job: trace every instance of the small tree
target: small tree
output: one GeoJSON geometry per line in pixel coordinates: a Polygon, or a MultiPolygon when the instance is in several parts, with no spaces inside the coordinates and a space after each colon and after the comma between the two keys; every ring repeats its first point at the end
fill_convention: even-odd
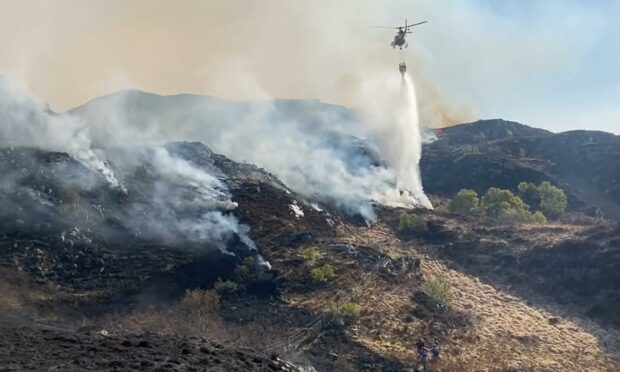
{"type": "Polygon", "coordinates": [[[448,207],[451,212],[457,213],[463,215],[468,215],[477,214],[479,211],[479,205],[480,201],[476,192],[476,191],[469,189],[461,189],[454,198],[449,203],[448,207]]]}
{"type": "Polygon", "coordinates": [[[566,195],[562,189],[553,185],[549,182],[545,181],[540,184],[538,188],[540,196],[540,209],[546,217],[555,218],[565,213],[568,204],[566,195]]]}
{"type": "Polygon", "coordinates": [[[553,185],[549,181],[545,181],[537,186],[528,182],[521,182],[518,187],[519,193],[522,199],[534,209],[539,209],[547,218],[555,218],[566,212],[567,204],[567,199],[566,195],[562,189],[553,185]]]}
{"type": "Polygon", "coordinates": [[[506,221],[527,222],[532,221],[532,216],[529,205],[525,204],[521,198],[510,191],[491,187],[481,200],[482,206],[486,212],[487,216],[506,221]]]}
{"type": "Polygon", "coordinates": [[[538,187],[534,184],[529,182],[521,182],[518,186],[518,191],[519,195],[525,203],[526,203],[531,207],[536,209],[539,208],[540,200],[540,195],[538,187]]]}

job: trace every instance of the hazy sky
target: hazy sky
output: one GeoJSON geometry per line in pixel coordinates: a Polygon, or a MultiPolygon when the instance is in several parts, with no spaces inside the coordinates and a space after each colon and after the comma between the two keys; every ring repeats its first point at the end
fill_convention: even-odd
{"type": "Polygon", "coordinates": [[[424,120],[435,126],[462,120],[501,117],[557,131],[579,128],[598,129],[620,133],[620,0],[551,0],[374,0],[207,0],[0,0],[0,73],[59,111],[76,106],[94,97],[125,88],[137,88],[161,94],[193,92],[237,99],[277,98],[315,98],[356,107],[367,103],[368,83],[396,74],[400,54],[389,47],[393,32],[369,26],[399,24],[407,17],[411,21],[427,20],[431,23],[415,29],[405,56],[417,82],[424,120]]]}

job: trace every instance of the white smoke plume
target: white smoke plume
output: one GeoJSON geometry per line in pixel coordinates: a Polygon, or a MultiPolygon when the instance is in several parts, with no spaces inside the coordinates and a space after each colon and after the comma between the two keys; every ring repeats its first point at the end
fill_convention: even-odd
{"type": "Polygon", "coordinates": [[[69,115],[54,115],[43,105],[33,100],[5,79],[0,76],[0,138],[3,143],[15,146],[30,146],[43,148],[56,151],[66,151],[72,155],[90,169],[100,172],[113,187],[123,189],[112,170],[105,164],[105,158],[98,154],[92,149],[88,129],[85,125],[76,118],[69,115]]]}
{"type": "Polygon", "coordinates": [[[431,207],[422,190],[418,167],[421,154],[420,132],[416,98],[412,84],[401,83],[396,65],[390,73],[371,74],[356,100],[367,103],[356,111],[315,101],[269,100],[251,102],[219,100],[211,97],[190,95],[160,96],[137,91],[124,91],[97,99],[69,112],[88,124],[93,139],[97,146],[121,146],[130,138],[141,138],[143,142],[161,143],[167,141],[197,140],[238,162],[246,161],[263,167],[277,176],[290,188],[315,201],[332,203],[348,214],[358,214],[370,222],[376,219],[373,204],[407,207],[431,207]],[[380,166],[381,160],[385,160],[390,167],[380,166]]]}
{"type": "MultiPolygon", "coordinates": [[[[171,155],[169,151],[153,142],[153,136],[130,130],[129,125],[110,114],[105,135],[96,139],[97,147],[93,145],[92,130],[83,119],[69,113],[57,114],[32,99],[4,79],[0,77],[0,146],[5,147],[32,147],[53,151],[66,152],[88,169],[103,176],[109,186],[126,194],[127,190],[117,172],[129,174],[140,164],[150,164],[156,177],[150,199],[127,206],[120,223],[137,235],[169,241],[180,238],[197,243],[213,244],[226,253],[226,244],[236,233],[249,250],[256,250],[256,246],[247,235],[249,229],[239,223],[230,212],[237,207],[224,184],[215,176],[183,159],[171,155]]],[[[79,187],[86,190],[93,186],[94,179],[79,187]]],[[[63,184],[76,186],[72,179],[60,179],[63,184]]],[[[4,185],[17,192],[18,187],[14,185],[4,185]]],[[[50,204],[46,198],[41,201],[50,204]]]]}

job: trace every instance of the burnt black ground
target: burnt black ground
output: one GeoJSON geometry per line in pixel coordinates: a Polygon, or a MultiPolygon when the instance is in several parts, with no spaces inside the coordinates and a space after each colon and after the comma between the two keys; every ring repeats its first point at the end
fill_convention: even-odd
{"type": "Polygon", "coordinates": [[[89,370],[100,371],[223,371],[290,371],[286,364],[275,358],[270,358],[248,350],[234,349],[198,338],[163,336],[148,333],[139,335],[126,334],[120,335],[116,334],[106,335],[94,331],[70,333],[61,331],[30,328],[0,328],[0,371],[46,370],[79,371],[89,370]]]}

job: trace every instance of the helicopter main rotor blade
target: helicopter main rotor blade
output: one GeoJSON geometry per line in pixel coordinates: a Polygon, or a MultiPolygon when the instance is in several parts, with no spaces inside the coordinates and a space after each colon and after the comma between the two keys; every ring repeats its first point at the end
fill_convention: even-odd
{"type": "Polygon", "coordinates": [[[398,29],[403,27],[384,26],[371,26],[374,28],[379,28],[394,29],[398,29]]]}
{"type": "Polygon", "coordinates": [[[406,26],[406,28],[409,28],[420,25],[427,23],[428,23],[428,21],[425,21],[421,22],[413,24],[406,26]]]}

